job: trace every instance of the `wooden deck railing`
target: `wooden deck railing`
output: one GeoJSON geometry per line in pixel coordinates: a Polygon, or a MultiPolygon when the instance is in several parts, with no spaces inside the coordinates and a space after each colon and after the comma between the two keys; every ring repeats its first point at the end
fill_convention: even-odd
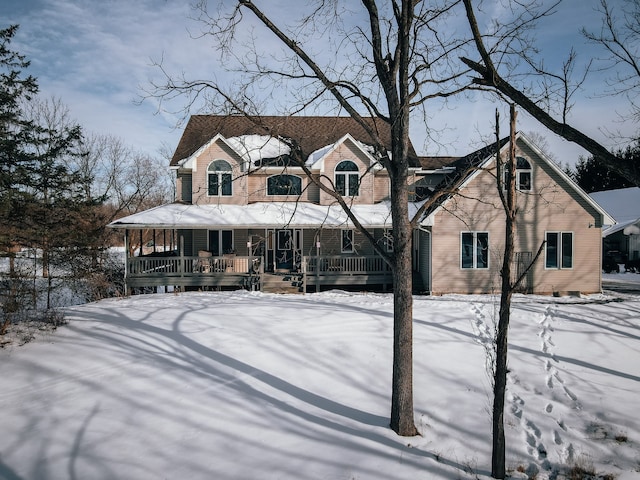
{"type": "Polygon", "coordinates": [[[355,256],[351,257],[335,256],[322,256],[318,257],[303,257],[302,268],[307,275],[319,274],[324,275],[358,275],[387,274],[391,271],[387,263],[379,256],[355,256]]]}
{"type": "Polygon", "coordinates": [[[185,275],[193,275],[215,273],[256,274],[262,273],[264,263],[260,257],[237,256],[231,257],[210,257],[188,256],[146,257],[134,257],[127,259],[127,277],[169,277],[185,275]]]}
{"type": "MultiPolygon", "coordinates": [[[[129,288],[169,285],[195,287],[225,287],[239,286],[245,288],[260,289],[265,276],[265,257],[243,256],[224,256],[220,257],[194,256],[177,256],[147,256],[127,258],[126,282],[129,288]]],[[[390,268],[380,256],[311,256],[302,258],[301,271],[287,275],[281,275],[281,281],[301,282],[303,290],[309,285],[323,286],[332,285],[388,285],[392,283],[390,268]]]]}

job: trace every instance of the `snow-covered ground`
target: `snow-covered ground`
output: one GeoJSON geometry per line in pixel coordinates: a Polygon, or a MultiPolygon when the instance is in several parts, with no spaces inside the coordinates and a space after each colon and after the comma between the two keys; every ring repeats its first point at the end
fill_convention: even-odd
{"type": "MultiPolygon", "coordinates": [[[[602,273],[603,282],[626,283],[633,283],[640,284],[640,274],[638,273],[625,272],[624,265],[620,265],[620,273],[608,273],[610,274],[602,273]]],[[[606,286],[602,288],[606,288],[606,286]]]]}
{"type": "MultiPolygon", "coordinates": [[[[322,479],[357,480],[487,478],[490,470],[490,382],[486,373],[485,350],[497,308],[495,296],[414,297],[415,422],[422,436],[399,438],[388,427],[391,369],[392,295],[333,292],[305,295],[277,295],[241,292],[150,295],[103,301],[67,309],[69,324],[29,344],[0,349],[0,479],[322,479]]],[[[637,411],[640,388],[640,297],[599,295],[582,298],[516,296],[510,336],[510,369],[506,415],[508,467],[516,478],[561,478],[556,471],[576,464],[625,479],[640,478],[640,422],[637,411]]]]}

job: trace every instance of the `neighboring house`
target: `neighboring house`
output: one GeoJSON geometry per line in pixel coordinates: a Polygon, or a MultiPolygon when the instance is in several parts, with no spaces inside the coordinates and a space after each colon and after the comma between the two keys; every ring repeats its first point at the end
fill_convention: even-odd
{"type": "Polygon", "coordinates": [[[638,262],[640,262],[640,187],[630,187],[621,189],[590,193],[591,197],[611,214],[618,223],[607,227],[603,231],[603,254],[610,257],[620,264],[634,265],[632,270],[638,270],[638,262]]]}
{"type": "MultiPolygon", "coordinates": [[[[239,286],[263,290],[276,283],[311,291],[329,287],[370,289],[391,286],[392,280],[388,266],[332,198],[311,182],[301,167],[292,160],[291,147],[302,154],[307,169],[325,185],[334,185],[382,249],[393,252],[390,210],[390,184],[388,174],[375,159],[365,131],[350,117],[299,117],[191,116],[170,164],[177,178],[176,201],[114,221],[110,227],[126,229],[127,246],[143,228],[158,231],[171,252],[157,251],[148,255],[127,256],[125,281],[130,289],[168,285],[197,288],[239,286]]],[[[413,234],[414,290],[430,294],[498,292],[505,224],[495,176],[495,144],[461,158],[418,157],[411,148],[410,189],[413,195],[410,211],[414,212],[436,190],[458,186],[459,195],[446,195],[425,214],[413,234]]],[[[519,209],[515,271],[525,271],[541,247],[542,254],[526,276],[522,291],[538,293],[571,292],[593,293],[601,291],[601,226],[614,220],[522,134],[517,134],[517,181],[519,209]]],[[[379,120],[368,119],[388,149],[392,140],[388,126],[379,120]]],[[[504,159],[509,147],[507,138],[499,144],[504,159]]]]}

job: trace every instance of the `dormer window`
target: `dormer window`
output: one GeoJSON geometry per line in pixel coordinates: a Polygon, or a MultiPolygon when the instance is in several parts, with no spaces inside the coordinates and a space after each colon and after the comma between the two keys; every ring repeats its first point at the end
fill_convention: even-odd
{"type": "Polygon", "coordinates": [[[359,193],[359,171],[357,166],[353,161],[347,160],[341,162],[336,166],[335,173],[335,182],[336,192],[343,196],[357,196],[359,193]]]}
{"type": "MultiPolygon", "coordinates": [[[[517,191],[528,192],[532,190],[532,169],[528,160],[523,157],[516,157],[516,173],[515,186],[517,191]]],[[[506,164],[503,178],[504,182],[503,184],[506,189],[508,179],[507,174],[506,164]]]]}
{"type": "Polygon", "coordinates": [[[301,195],[302,191],[302,181],[300,177],[292,175],[281,174],[272,176],[267,179],[267,195],[301,195]]]}
{"type": "Polygon", "coordinates": [[[207,169],[208,193],[209,196],[232,196],[232,168],[230,164],[223,160],[216,160],[211,163],[207,169]]]}
{"type": "Polygon", "coordinates": [[[521,157],[516,157],[516,189],[520,191],[531,191],[532,187],[532,169],[530,163],[525,158],[521,157]]]}

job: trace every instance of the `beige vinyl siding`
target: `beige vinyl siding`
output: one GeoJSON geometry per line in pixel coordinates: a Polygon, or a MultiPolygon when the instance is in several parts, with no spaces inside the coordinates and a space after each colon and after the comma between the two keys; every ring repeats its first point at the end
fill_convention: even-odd
{"type": "MultiPolygon", "coordinates": [[[[324,165],[321,174],[323,183],[331,188],[332,184],[335,180],[334,176],[336,166],[341,162],[347,160],[351,160],[358,166],[360,178],[359,192],[358,196],[353,197],[352,204],[370,204],[374,203],[374,176],[372,171],[368,171],[370,159],[358,148],[348,140],[339,145],[339,146],[324,159],[324,165]]],[[[321,205],[329,205],[335,203],[333,197],[320,190],[319,200],[321,205]]],[[[352,197],[349,197],[350,202],[352,197]]]]}
{"type": "Polygon", "coordinates": [[[385,173],[378,172],[374,177],[374,204],[384,200],[388,200],[390,197],[390,185],[389,176],[385,173]]]}
{"type": "Polygon", "coordinates": [[[266,197],[266,176],[261,174],[253,173],[248,176],[247,180],[248,190],[248,202],[251,203],[258,201],[265,201],[266,197]]]}
{"type": "MultiPolygon", "coordinates": [[[[434,293],[456,292],[465,293],[488,293],[500,291],[500,271],[504,246],[504,214],[497,194],[495,178],[488,172],[480,172],[464,190],[465,198],[455,197],[436,217],[433,229],[432,246],[432,289],[434,293]],[[489,269],[463,269],[460,264],[461,234],[465,231],[489,231],[489,269]]],[[[573,269],[546,269],[544,252],[534,267],[530,276],[533,292],[547,294],[555,292],[579,291],[583,293],[599,292],[601,287],[600,229],[595,227],[597,213],[575,194],[560,187],[565,183],[553,170],[541,162],[530,152],[521,151],[517,154],[524,156],[532,163],[533,179],[533,191],[527,194],[522,192],[518,194],[519,213],[517,223],[516,252],[531,252],[534,256],[545,238],[545,232],[573,232],[573,269]]]]}
{"type": "Polygon", "coordinates": [[[248,193],[247,176],[243,173],[241,165],[242,161],[235,152],[220,141],[211,145],[198,155],[192,173],[192,203],[197,204],[246,204],[248,193]],[[208,196],[207,169],[209,164],[216,160],[223,160],[228,162],[232,168],[232,196],[208,196]]]}

